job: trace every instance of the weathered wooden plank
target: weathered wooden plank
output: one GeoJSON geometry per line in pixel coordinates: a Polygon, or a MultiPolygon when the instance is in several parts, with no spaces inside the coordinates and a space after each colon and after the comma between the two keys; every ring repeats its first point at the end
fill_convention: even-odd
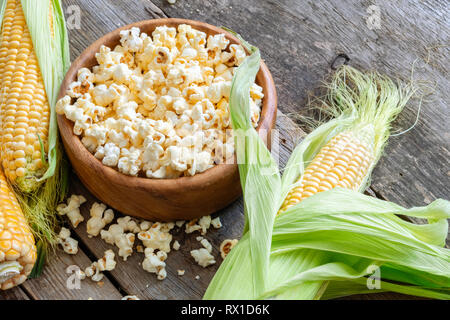
{"type": "Polygon", "coordinates": [[[22,288],[19,286],[20,287],[16,287],[6,290],[0,290],[0,300],[29,300],[29,298],[22,288]]]}
{"type": "Polygon", "coordinates": [[[78,266],[83,270],[92,263],[92,262],[81,249],[76,255],[68,255],[58,248],[55,253],[51,255],[45,267],[42,275],[35,279],[30,279],[23,283],[22,286],[33,300],[59,300],[63,299],[78,300],[86,300],[90,298],[95,300],[106,299],[121,299],[122,295],[105,276],[101,286],[88,279],[81,281],[79,287],[73,287],[69,278],[74,272],[66,273],[67,268],[71,266],[78,266]]]}
{"type": "Polygon", "coordinates": [[[76,6],[80,11],[80,29],[68,27],[71,52],[71,57],[72,61],[89,45],[103,35],[121,26],[137,21],[161,17],[165,15],[155,6],[148,1],[144,0],[133,1],[132,5],[127,1],[97,0],[67,0],[62,3],[67,17],[68,10],[70,6],[76,6]]]}

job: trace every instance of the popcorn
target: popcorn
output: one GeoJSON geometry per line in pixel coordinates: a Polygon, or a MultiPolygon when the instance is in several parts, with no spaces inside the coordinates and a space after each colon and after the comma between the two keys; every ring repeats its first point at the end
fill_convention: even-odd
{"type": "Polygon", "coordinates": [[[177,227],[181,228],[184,224],[186,221],[182,220],[178,220],[180,221],[176,221],[175,224],[177,227]]]}
{"type": "Polygon", "coordinates": [[[240,45],[233,44],[231,45],[230,46],[230,52],[234,54],[235,59],[234,63],[238,66],[242,63],[246,56],[246,54],[244,48],[240,45]]]}
{"type": "Polygon", "coordinates": [[[125,216],[117,219],[117,224],[121,226],[123,228],[124,232],[128,232],[137,233],[141,231],[141,229],[139,225],[137,224],[136,220],[129,216],[125,216]]]}
{"type": "Polygon", "coordinates": [[[156,250],[167,252],[167,253],[171,251],[170,244],[172,240],[172,236],[169,232],[165,230],[161,230],[161,224],[155,223],[150,229],[146,231],[142,231],[138,233],[138,239],[141,240],[146,248],[150,248],[156,250]]]}
{"type": "Polygon", "coordinates": [[[201,232],[202,235],[206,234],[206,233],[210,226],[211,222],[211,216],[207,215],[209,216],[205,216],[201,217],[198,223],[201,228],[202,231],[201,232]]]}
{"type": "MultiPolygon", "coordinates": [[[[74,123],[73,129],[87,149],[105,165],[109,166],[126,175],[137,176],[144,174],[149,178],[164,179],[195,175],[223,162],[223,158],[233,159],[235,141],[222,141],[225,131],[231,129],[228,104],[234,70],[247,57],[243,46],[231,44],[224,34],[208,35],[187,25],[177,27],[159,26],[149,35],[140,32],[139,27],[120,31],[120,44],[113,48],[102,46],[95,55],[98,64],[91,69],[83,68],[79,69],[76,81],[70,84],[65,96],[56,103],[56,111],[74,123]],[[216,135],[205,135],[208,130],[221,131],[216,135]]],[[[263,94],[261,86],[253,84],[250,90],[250,115],[252,123],[256,128],[260,116],[263,94]]]]}
{"type": "Polygon", "coordinates": [[[143,41],[140,37],[140,29],[135,27],[134,27],[129,30],[123,30],[120,32],[121,38],[120,42],[123,47],[131,52],[135,52],[139,51],[142,47],[143,45],[143,41]]]}
{"type": "MultiPolygon", "coordinates": [[[[135,239],[135,235],[132,233],[125,233],[129,228],[125,229],[123,223],[123,219],[121,224],[114,224],[110,226],[108,230],[101,230],[100,233],[102,239],[106,242],[110,244],[115,245],[120,249],[118,255],[122,257],[125,262],[129,256],[133,253],[133,246],[135,239]]],[[[117,220],[119,221],[121,218],[117,220]]]]}
{"type": "Polygon", "coordinates": [[[202,239],[200,242],[205,249],[208,250],[209,253],[213,252],[212,251],[212,246],[207,239],[202,239]]]}
{"type": "Polygon", "coordinates": [[[141,231],[146,231],[153,225],[152,222],[146,221],[144,221],[139,224],[139,229],[140,227],[141,231]]]}
{"type": "Polygon", "coordinates": [[[100,272],[105,271],[111,271],[115,268],[116,264],[116,261],[114,260],[115,256],[114,252],[112,250],[108,250],[104,252],[104,257],[95,262],[90,266],[86,268],[84,272],[86,277],[90,277],[93,281],[98,282],[102,280],[104,275],[100,272]]]}
{"type": "Polygon", "coordinates": [[[220,251],[221,255],[221,256],[224,260],[228,254],[231,250],[238,242],[238,240],[236,239],[226,239],[221,243],[219,251],[220,251]]]}
{"type": "Polygon", "coordinates": [[[137,176],[138,174],[141,162],[140,158],[141,152],[141,150],[134,148],[136,147],[132,147],[129,149],[123,148],[121,153],[122,155],[118,162],[118,167],[119,171],[125,174],[133,176],[137,176]]]}
{"type": "Polygon", "coordinates": [[[196,263],[205,268],[206,267],[210,265],[215,264],[216,262],[211,254],[208,250],[204,248],[200,248],[200,249],[193,250],[190,252],[196,263]]]}
{"type": "Polygon", "coordinates": [[[56,209],[56,210],[59,215],[67,215],[67,216],[75,229],[83,220],[84,222],[84,218],[80,213],[79,207],[84,203],[86,202],[86,199],[81,195],[73,195],[67,200],[67,204],[59,204],[56,209]]]}
{"type": "Polygon", "coordinates": [[[225,34],[217,34],[212,36],[210,35],[208,38],[207,43],[207,47],[208,49],[217,50],[225,50],[229,43],[229,41],[230,40],[226,39],[225,34]]]}
{"type": "Polygon", "coordinates": [[[90,211],[91,218],[87,222],[87,232],[89,236],[97,236],[104,227],[112,221],[114,217],[114,213],[111,209],[107,209],[105,204],[94,203],[91,208],[90,211]]]}
{"type": "Polygon", "coordinates": [[[220,220],[220,217],[216,217],[216,218],[211,220],[211,225],[216,229],[218,229],[222,227],[222,224],[220,220]]]}
{"type": "Polygon", "coordinates": [[[79,98],[83,96],[88,92],[91,85],[89,82],[83,83],[82,83],[78,81],[76,82],[72,82],[69,86],[67,93],[70,97],[75,98],[79,98]]]}
{"type": "Polygon", "coordinates": [[[118,164],[120,153],[120,148],[118,147],[113,143],[108,143],[103,147],[99,147],[102,149],[97,149],[96,157],[100,157],[102,154],[102,162],[104,165],[111,166],[115,166],[118,164]]]}
{"type": "Polygon", "coordinates": [[[64,251],[69,254],[73,254],[71,255],[77,254],[78,250],[78,241],[70,237],[70,230],[63,227],[62,227],[60,232],[57,237],[58,243],[62,246],[64,251]]]}
{"type": "Polygon", "coordinates": [[[167,274],[165,269],[166,263],[164,262],[167,258],[167,254],[163,251],[159,251],[155,254],[153,248],[146,248],[144,252],[145,258],[142,264],[143,269],[148,272],[157,274],[157,279],[162,280],[166,278],[167,274]]]}
{"type": "Polygon", "coordinates": [[[141,300],[135,295],[129,295],[122,297],[121,301],[122,300],[141,300]]]}
{"type": "Polygon", "coordinates": [[[197,224],[198,219],[193,219],[186,224],[185,228],[185,232],[188,234],[198,230],[200,230],[202,229],[200,225],[197,224]]]}

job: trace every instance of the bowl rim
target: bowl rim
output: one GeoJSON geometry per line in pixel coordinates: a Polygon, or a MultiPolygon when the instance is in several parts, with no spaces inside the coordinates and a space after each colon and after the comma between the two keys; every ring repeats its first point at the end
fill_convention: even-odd
{"type": "MultiPolygon", "coordinates": [[[[57,120],[60,135],[71,145],[78,160],[83,159],[98,172],[102,172],[103,176],[111,183],[122,185],[126,184],[140,189],[151,190],[158,190],[163,192],[195,190],[199,188],[205,188],[214,181],[225,175],[232,175],[237,171],[236,154],[232,164],[223,163],[214,165],[213,167],[192,176],[184,176],[176,178],[166,178],[160,179],[126,175],[111,167],[105,165],[90,152],[82,143],[80,137],[73,133],[73,123],[63,115],[57,114],[57,120]]],[[[67,88],[80,68],[85,67],[83,57],[97,53],[99,47],[109,39],[119,36],[120,31],[136,27],[142,30],[142,26],[152,24],[156,26],[187,24],[198,29],[208,28],[212,34],[223,33],[231,42],[241,44],[240,40],[229,32],[223,29],[207,23],[195,20],[175,18],[163,18],[138,21],[118,28],[102,36],[86,48],[71,64],[60,87],[57,100],[61,99],[66,93],[67,88]]],[[[256,129],[265,141],[270,141],[270,130],[274,129],[277,113],[277,91],[271,73],[262,59],[257,76],[261,74],[267,85],[263,86],[264,97],[262,102],[261,115],[256,129]]]]}

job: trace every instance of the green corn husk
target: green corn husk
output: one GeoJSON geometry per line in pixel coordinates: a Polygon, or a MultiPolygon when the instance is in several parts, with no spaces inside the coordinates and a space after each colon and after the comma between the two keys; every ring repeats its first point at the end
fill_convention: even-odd
{"type": "Polygon", "coordinates": [[[251,275],[252,283],[251,291],[254,295],[264,291],[266,287],[266,281],[269,268],[269,256],[274,217],[273,213],[278,205],[276,194],[281,185],[281,179],[277,165],[257,133],[251,125],[249,107],[249,91],[260,65],[260,58],[259,49],[250,45],[246,45],[247,50],[253,54],[242,63],[242,68],[238,68],[235,79],[232,84],[230,99],[230,116],[237,146],[236,150],[237,160],[239,167],[242,189],[254,195],[245,202],[244,209],[246,217],[246,223],[244,228],[249,234],[249,245],[245,254],[250,257],[253,271],[251,275]],[[255,231],[262,232],[256,235],[255,231]]]}
{"type": "MultiPolygon", "coordinates": [[[[55,227],[57,222],[55,209],[58,203],[64,198],[67,191],[67,182],[68,166],[64,159],[63,149],[59,138],[55,108],[59,88],[70,65],[70,56],[68,38],[62,6],[60,0],[21,0],[26,22],[31,36],[34,50],[38,60],[50,108],[50,114],[48,144],[48,152],[45,156],[46,169],[38,176],[20,180],[12,184],[23,211],[31,227],[40,248],[38,254],[41,258],[47,256],[46,251],[56,245],[56,238],[55,227]],[[50,27],[49,20],[50,15],[53,19],[53,23],[50,27]]],[[[7,0],[0,0],[0,12],[2,21],[7,0]]],[[[40,273],[40,267],[34,271],[35,276],[40,273]]]]}
{"type": "Polygon", "coordinates": [[[440,199],[425,207],[406,209],[392,203],[367,196],[355,191],[338,188],[309,197],[271,220],[269,210],[274,217],[288,192],[303,173],[305,167],[328,141],[338,133],[347,130],[364,130],[372,139],[375,159],[359,191],[363,191],[370,182],[370,173],[381,155],[390,131],[390,125],[415,90],[410,87],[401,87],[387,78],[374,73],[364,74],[346,65],[338,70],[329,87],[329,94],[326,100],[328,110],[335,118],[316,129],[297,146],[289,160],[280,183],[269,154],[261,152],[252,165],[242,164],[239,159],[249,160],[245,156],[265,147],[253,129],[249,128],[245,120],[248,116],[248,83],[252,83],[259,68],[259,53],[246,58],[254,63],[243,63],[235,73],[230,99],[230,113],[234,130],[246,130],[247,140],[235,139],[245,204],[246,225],[241,239],[223,262],[204,295],[204,299],[309,299],[332,298],[359,293],[390,291],[432,298],[450,299],[450,251],[442,247],[447,237],[450,202],[440,199]],[[369,290],[366,284],[373,268],[379,268],[381,289],[369,290]],[[428,224],[418,225],[400,219],[397,215],[412,216],[428,219],[428,224]],[[258,250],[253,250],[257,243],[266,244],[269,234],[271,238],[270,249],[261,253],[267,246],[259,245],[258,250]]]}

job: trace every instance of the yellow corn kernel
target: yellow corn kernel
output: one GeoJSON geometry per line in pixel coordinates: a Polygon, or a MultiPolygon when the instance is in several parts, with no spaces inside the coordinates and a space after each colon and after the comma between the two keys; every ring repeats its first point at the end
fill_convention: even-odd
{"type": "Polygon", "coordinates": [[[50,110],[37,58],[34,51],[31,36],[26,23],[20,0],[8,0],[6,6],[3,19],[2,40],[0,44],[0,127],[0,157],[4,172],[8,179],[25,191],[31,191],[38,186],[37,180],[29,178],[38,176],[45,171],[43,162],[38,168],[32,159],[41,158],[41,150],[38,135],[42,141],[46,153],[48,146],[48,134],[50,114],[50,110]]]}
{"type": "Polygon", "coordinates": [[[357,190],[365,177],[373,160],[372,151],[369,145],[359,139],[351,132],[344,132],[337,135],[324,146],[305,170],[305,174],[299,179],[299,186],[290,191],[284,201],[278,213],[280,213],[295,205],[304,199],[317,193],[329,190],[337,186],[350,189],[357,190]]]}
{"type": "Polygon", "coordinates": [[[8,289],[21,283],[26,280],[32,269],[36,260],[36,253],[35,240],[14,194],[11,190],[1,169],[0,170],[0,289],[8,289]]]}

